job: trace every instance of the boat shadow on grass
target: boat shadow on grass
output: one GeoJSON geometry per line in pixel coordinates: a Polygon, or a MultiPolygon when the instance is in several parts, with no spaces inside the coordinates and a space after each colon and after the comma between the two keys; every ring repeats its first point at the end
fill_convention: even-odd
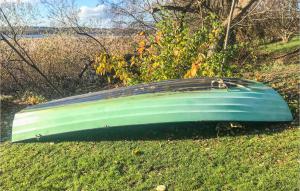
{"type": "Polygon", "coordinates": [[[238,123],[238,126],[232,127],[232,123],[218,123],[214,122],[212,123],[195,122],[191,123],[176,123],[148,125],[142,125],[123,127],[100,128],[91,130],[79,131],[55,135],[41,137],[22,142],[54,142],[77,141],[115,141],[126,140],[130,141],[137,140],[173,140],[196,139],[207,139],[228,136],[241,136],[246,135],[269,134],[277,133],[291,127],[291,125],[282,123],[238,123]]]}

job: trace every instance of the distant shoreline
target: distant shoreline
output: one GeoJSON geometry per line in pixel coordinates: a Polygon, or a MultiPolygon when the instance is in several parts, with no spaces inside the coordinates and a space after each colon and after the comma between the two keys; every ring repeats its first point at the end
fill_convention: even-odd
{"type": "MultiPolygon", "coordinates": [[[[59,35],[61,34],[53,33],[55,34],[27,34],[17,35],[17,38],[32,39],[37,39],[49,37],[59,35]]],[[[129,37],[132,35],[128,34],[121,35],[119,34],[120,35],[108,34],[91,34],[92,36],[97,37],[129,37]]],[[[73,37],[78,36],[76,37],[81,36],[83,35],[72,34],[68,34],[68,36],[75,36],[73,37]]]]}

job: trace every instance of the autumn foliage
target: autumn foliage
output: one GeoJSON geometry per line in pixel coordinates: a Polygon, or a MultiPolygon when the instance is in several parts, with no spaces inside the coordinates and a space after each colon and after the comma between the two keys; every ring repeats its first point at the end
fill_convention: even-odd
{"type": "Polygon", "coordinates": [[[234,56],[236,47],[230,47],[225,53],[220,46],[220,51],[215,52],[209,56],[209,48],[218,38],[223,33],[223,29],[213,14],[205,19],[205,25],[193,32],[185,22],[178,22],[173,20],[171,16],[164,19],[157,23],[157,29],[155,32],[148,34],[144,31],[139,33],[136,37],[136,41],[133,45],[135,48],[135,52],[129,60],[125,60],[124,55],[109,55],[102,53],[97,55],[94,67],[99,75],[106,76],[110,82],[112,78],[123,82],[124,85],[129,84],[133,84],[143,82],[149,82],[169,79],[188,78],[207,76],[233,76],[234,64],[224,65],[223,70],[221,68],[224,59],[229,60],[234,56]]]}

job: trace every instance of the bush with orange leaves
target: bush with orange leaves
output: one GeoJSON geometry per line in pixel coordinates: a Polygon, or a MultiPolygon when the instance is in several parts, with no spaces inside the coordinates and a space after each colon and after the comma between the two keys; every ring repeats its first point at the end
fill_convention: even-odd
{"type": "Polygon", "coordinates": [[[218,51],[209,56],[209,48],[218,38],[224,31],[214,15],[211,15],[204,20],[205,24],[196,31],[192,32],[186,22],[182,22],[174,21],[173,17],[166,13],[165,18],[156,24],[157,29],[155,33],[149,34],[142,32],[138,35],[140,40],[135,45],[137,53],[133,55],[130,60],[126,62],[122,56],[112,56],[109,58],[103,54],[98,55],[95,66],[98,74],[113,78],[121,81],[125,84],[133,84],[143,82],[147,82],[158,81],[167,79],[190,78],[204,76],[233,76],[234,64],[226,65],[222,66],[223,60],[229,61],[234,55],[238,46],[230,47],[225,51],[218,51]],[[132,67],[138,70],[131,70],[132,67]]]}

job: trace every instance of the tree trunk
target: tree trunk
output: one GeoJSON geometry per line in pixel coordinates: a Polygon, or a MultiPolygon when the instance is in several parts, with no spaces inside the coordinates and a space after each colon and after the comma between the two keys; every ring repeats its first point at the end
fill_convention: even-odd
{"type": "MultiPolygon", "coordinates": [[[[222,22],[222,27],[224,27],[225,28],[228,24],[229,20],[230,21],[233,23],[237,21],[243,16],[247,13],[247,11],[251,8],[253,4],[258,2],[258,0],[239,0],[233,11],[232,16],[230,15],[222,22]],[[231,18],[232,17],[232,20],[231,18]]],[[[224,35],[220,35],[216,42],[209,47],[208,56],[210,56],[219,49],[220,49],[220,46],[218,45],[222,44],[222,43],[224,39],[224,35]]]]}
{"type": "Polygon", "coordinates": [[[290,38],[290,35],[286,32],[284,32],[282,36],[281,34],[281,39],[283,43],[285,43],[289,42],[290,38]]]}
{"type": "MultiPolygon", "coordinates": [[[[230,36],[230,30],[231,24],[233,13],[235,6],[236,1],[234,0],[232,0],[232,3],[230,11],[228,18],[227,28],[226,30],[226,34],[224,42],[224,48],[222,49],[226,50],[228,45],[228,43],[230,36]]],[[[226,61],[225,56],[222,62],[221,69],[222,77],[223,75],[223,70],[225,63],[226,65],[226,61]]]]}

